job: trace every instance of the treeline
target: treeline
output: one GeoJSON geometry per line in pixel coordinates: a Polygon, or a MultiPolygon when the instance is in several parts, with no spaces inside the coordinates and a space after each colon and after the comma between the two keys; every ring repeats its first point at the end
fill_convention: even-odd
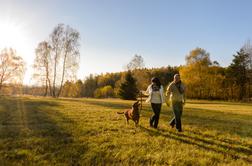
{"type": "MultiPolygon", "coordinates": [[[[68,81],[64,84],[63,89],[61,96],[66,97],[91,97],[100,98],[117,97],[121,97],[120,94],[121,86],[126,80],[127,74],[129,74],[129,72],[125,71],[126,72],[109,73],[98,75],[91,75],[88,77],[83,81],[79,80],[75,82],[72,82],[68,81]]],[[[150,83],[151,78],[155,76],[159,77],[165,86],[166,85],[172,81],[174,73],[178,73],[178,67],[171,67],[169,66],[167,67],[148,69],[147,68],[141,69],[136,69],[131,71],[130,74],[135,79],[136,83],[136,88],[139,90],[145,90],[150,83]]],[[[131,89],[129,89],[130,93],[131,89]]]]}
{"type": "MultiPolygon", "coordinates": [[[[252,96],[252,72],[251,55],[249,51],[244,48],[240,49],[233,57],[232,63],[227,67],[221,67],[217,61],[212,61],[210,58],[210,54],[205,50],[201,48],[196,48],[189,53],[186,57],[186,64],[178,67],[172,67],[170,66],[166,67],[149,69],[145,68],[138,69],[136,68],[129,70],[136,83],[136,88],[139,90],[145,90],[150,83],[151,77],[159,77],[165,88],[173,79],[174,74],[180,73],[183,82],[186,84],[187,90],[186,94],[188,98],[203,99],[230,100],[249,100],[252,96]]],[[[118,97],[123,97],[119,94],[122,89],[122,85],[125,81],[125,77],[130,72],[120,72],[118,73],[110,73],[98,75],[91,75],[83,81],[79,80],[76,82],[67,81],[64,86],[61,96],[68,97],[93,97],[97,98],[118,97]]],[[[127,90],[130,94],[132,88],[127,90]]]]}
{"type": "MultiPolygon", "coordinates": [[[[60,97],[79,97],[110,98],[108,97],[114,98],[120,97],[119,94],[121,84],[126,81],[125,80],[126,75],[130,72],[127,71],[123,72],[109,73],[97,75],[90,75],[84,80],[70,81],[66,81],[63,86],[62,91],[60,97]]],[[[136,82],[136,86],[138,90],[145,90],[150,83],[151,78],[155,76],[160,78],[163,84],[166,85],[173,80],[173,75],[179,72],[179,67],[173,67],[167,66],[169,67],[155,68],[149,69],[145,68],[141,69],[133,69],[130,73],[136,82]]],[[[24,92],[25,94],[34,95],[39,95],[43,96],[45,92],[45,86],[34,86],[32,87],[26,86],[24,92]]]]}
{"type": "MultiPolygon", "coordinates": [[[[232,100],[249,100],[252,96],[252,72],[251,55],[244,47],[233,56],[233,62],[227,67],[221,67],[217,61],[212,61],[210,58],[210,54],[205,50],[201,48],[196,48],[189,53],[186,57],[186,64],[178,67],[172,67],[170,66],[166,67],[147,69],[149,68],[143,68],[143,64],[140,65],[141,67],[128,68],[128,71],[102,74],[98,75],[90,75],[84,80],[70,81],[66,81],[63,86],[60,96],[65,97],[83,97],[106,98],[120,97],[127,99],[127,97],[122,97],[122,93],[123,85],[133,83],[131,87],[127,88],[124,87],[125,94],[135,92],[139,90],[145,90],[150,83],[151,77],[159,77],[165,88],[173,79],[174,74],[180,73],[182,80],[186,85],[186,94],[188,98],[203,99],[232,100]]],[[[45,93],[46,87],[26,87],[24,92],[25,94],[42,95],[45,93]]],[[[139,57],[142,62],[142,57],[136,56],[131,62],[131,67],[133,62],[139,62],[139,57]]]]}

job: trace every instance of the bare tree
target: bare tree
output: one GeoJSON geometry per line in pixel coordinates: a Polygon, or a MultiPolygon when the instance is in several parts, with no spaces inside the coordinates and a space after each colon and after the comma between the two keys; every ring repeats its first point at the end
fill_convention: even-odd
{"type": "Polygon", "coordinates": [[[62,24],[58,24],[60,25],[56,26],[50,36],[50,41],[52,48],[52,52],[51,52],[53,60],[53,79],[52,96],[55,97],[56,97],[56,87],[57,71],[58,73],[57,69],[60,58],[61,53],[62,49],[62,45],[63,41],[62,41],[64,29],[64,25],[62,24]]]}
{"type": "Polygon", "coordinates": [[[53,59],[53,79],[52,96],[55,97],[59,97],[60,93],[61,93],[64,81],[66,77],[74,77],[78,68],[79,64],[80,53],[79,52],[79,45],[80,35],[78,31],[74,29],[69,26],[65,26],[64,24],[59,24],[59,25],[55,27],[51,35],[50,36],[50,43],[52,47],[51,54],[51,55],[53,59]],[[56,92],[56,86],[59,86],[59,89],[57,95],[56,92]]]}
{"type": "Polygon", "coordinates": [[[39,43],[35,51],[36,52],[36,56],[35,58],[33,67],[35,72],[34,71],[33,77],[37,80],[44,82],[45,82],[45,91],[44,96],[47,96],[48,94],[48,88],[49,90],[50,95],[52,95],[51,79],[50,75],[51,67],[51,56],[50,58],[51,47],[48,42],[44,41],[39,43]]]}
{"type": "Polygon", "coordinates": [[[22,82],[24,74],[25,68],[25,64],[22,58],[23,57],[18,56],[16,52],[16,51],[11,48],[9,49],[6,48],[2,50],[0,54],[0,91],[4,83],[15,83],[22,82]]]}
{"type": "Polygon", "coordinates": [[[127,64],[126,69],[128,70],[132,70],[144,68],[145,66],[143,57],[140,55],[135,54],[131,61],[127,64]]]}
{"type": "Polygon", "coordinates": [[[66,75],[71,76],[71,75],[76,73],[79,66],[79,59],[80,55],[79,50],[79,42],[80,36],[79,32],[72,28],[66,25],[63,38],[63,48],[62,52],[63,56],[62,73],[59,91],[57,96],[59,97],[60,94],[62,90],[63,82],[64,84],[64,79],[66,75]]]}

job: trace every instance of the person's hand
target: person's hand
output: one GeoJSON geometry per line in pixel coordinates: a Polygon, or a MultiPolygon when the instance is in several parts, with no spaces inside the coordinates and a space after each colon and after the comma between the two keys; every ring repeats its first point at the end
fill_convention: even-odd
{"type": "Polygon", "coordinates": [[[145,91],[144,90],[140,90],[140,93],[143,95],[145,95],[145,91]]]}

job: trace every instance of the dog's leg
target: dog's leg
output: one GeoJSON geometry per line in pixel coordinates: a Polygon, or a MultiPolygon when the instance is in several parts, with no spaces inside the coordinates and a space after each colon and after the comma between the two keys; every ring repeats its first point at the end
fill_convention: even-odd
{"type": "Polygon", "coordinates": [[[127,116],[125,114],[126,125],[130,124],[129,123],[129,120],[127,116]]]}

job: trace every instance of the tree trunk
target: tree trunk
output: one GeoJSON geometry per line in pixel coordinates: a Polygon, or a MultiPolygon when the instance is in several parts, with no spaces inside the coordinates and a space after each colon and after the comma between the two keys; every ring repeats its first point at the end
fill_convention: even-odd
{"type": "Polygon", "coordinates": [[[56,74],[57,70],[56,72],[57,68],[57,56],[58,56],[56,51],[55,59],[53,60],[55,60],[54,67],[54,72],[53,85],[52,97],[56,97],[56,84],[55,86],[56,82],[56,74]]]}
{"type": "Polygon", "coordinates": [[[4,78],[3,80],[3,74],[0,80],[0,92],[3,86],[3,82],[4,78]]]}
{"type": "Polygon", "coordinates": [[[63,66],[62,77],[60,86],[57,97],[59,97],[61,93],[64,79],[65,73],[65,66],[66,62],[67,52],[64,57],[63,66]]]}
{"type": "Polygon", "coordinates": [[[46,79],[48,83],[49,93],[51,97],[52,95],[52,91],[51,82],[49,78],[49,66],[47,63],[46,68],[46,79]]]}
{"type": "Polygon", "coordinates": [[[46,78],[46,83],[45,87],[46,85],[45,90],[44,97],[47,96],[48,90],[48,83],[46,78]]]}

